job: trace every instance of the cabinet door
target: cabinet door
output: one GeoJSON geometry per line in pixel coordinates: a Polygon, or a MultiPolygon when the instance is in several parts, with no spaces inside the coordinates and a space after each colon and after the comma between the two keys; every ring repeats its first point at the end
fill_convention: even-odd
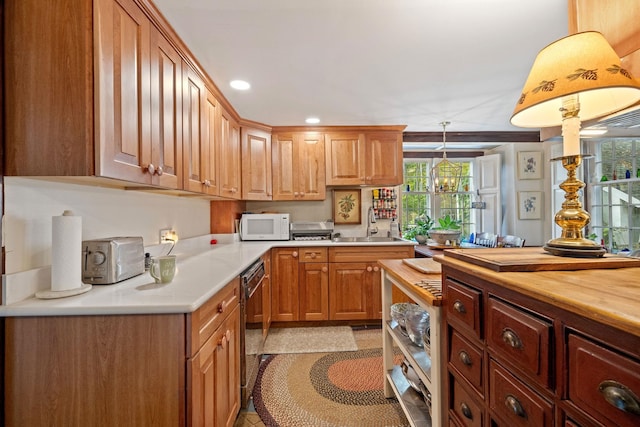
{"type": "Polygon", "coordinates": [[[325,137],[326,184],[327,185],[357,185],[365,182],[365,143],[364,134],[356,133],[327,133],[325,137]]]}
{"type": "Polygon", "coordinates": [[[293,157],[298,153],[294,150],[295,143],[293,134],[274,134],[272,138],[272,162],[273,200],[294,200],[297,196],[297,177],[296,173],[297,169],[297,158],[293,157]]]}
{"type": "Polygon", "coordinates": [[[272,200],[272,168],[271,135],[268,133],[260,130],[247,127],[241,128],[242,145],[241,149],[242,155],[242,200],[272,200]]]}
{"type": "Polygon", "coordinates": [[[99,19],[96,28],[96,51],[98,55],[96,76],[98,88],[97,101],[98,146],[96,150],[97,167],[96,175],[109,177],[147,184],[151,184],[151,175],[144,171],[142,155],[149,158],[151,150],[150,75],[150,21],[133,0],[99,0],[97,6],[99,19]]]}
{"type": "Polygon", "coordinates": [[[189,67],[189,66],[183,62],[183,157],[184,189],[190,191],[201,192],[203,187],[204,177],[204,172],[202,155],[209,150],[204,148],[207,143],[203,133],[204,126],[203,122],[204,118],[206,95],[206,91],[203,80],[196,71],[189,67]]]}
{"type": "Polygon", "coordinates": [[[298,190],[300,195],[299,200],[323,200],[326,198],[325,169],[325,155],[323,134],[315,133],[304,133],[299,136],[296,146],[298,148],[297,161],[298,190]]]}
{"type": "Polygon", "coordinates": [[[371,266],[367,263],[330,263],[329,316],[330,320],[353,320],[366,319],[369,317],[367,304],[368,298],[367,294],[371,289],[371,274],[366,268],[371,266]]]}
{"type": "Polygon", "coordinates": [[[371,267],[371,289],[369,295],[368,311],[370,319],[382,319],[382,279],[380,271],[380,267],[377,265],[371,265],[367,267],[368,271],[371,267]]]}
{"type": "Polygon", "coordinates": [[[239,335],[239,307],[236,307],[220,327],[189,362],[189,380],[190,378],[188,409],[188,426],[232,426],[238,411],[240,398],[239,335]]]}
{"type": "Polygon", "coordinates": [[[221,107],[211,91],[206,87],[206,99],[203,120],[202,170],[202,191],[207,194],[212,195],[219,195],[219,186],[220,140],[220,125],[221,107]]]}
{"type": "Polygon", "coordinates": [[[299,296],[300,300],[299,315],[299,320],[315,321],[322,320],[328,320],[329,316],[329,304],[328,300],[329,288],[329,280],[328,263],[301,263],[299,267],[299,296]]]}
{"type": "Polygon", "coordinates": [[[298,279],[299,275],[298,260],[298,252],[297,248],[272,248],[272,262],[271,266],[272,274],[271,289],[272,297],[272,321],[294,321],[299,320],[299,304],[298,279]]]}
{"type": "Polygon", "coordinates": [[[379,132],[366,134],[365,169],[365,183],[371,185],[398,185],[403,183],[403,167],[402,136],[402,132],[379,132]]]}
{"type": "Polygon", "coordinates": [[[175,189],[182,188],[182,61],[178,52],[157,29],[153,28],[151,34],[151,133],[152,139],[151,152],[142,152],[143,167],[152,177],[153,184],[175,189]]]}
{"type": "Polygon", "coordinates": [[[273,189],[273,200],[322,200],[326,198],[324,147],[323,134],[311,132],[274,134],[272,139],[273,189]]]}
{"type": "Polygon", "coordinates": [[[220,162],[219,166],[220,174],[220,196],[236,199],[240,199],[242,195],[241,190],[241,162],[240,155],[241,151],[240,142],[240,130],[239,125],[231,115],[223,109],[221,112],[221,130],[220,153],[220,162]]]}

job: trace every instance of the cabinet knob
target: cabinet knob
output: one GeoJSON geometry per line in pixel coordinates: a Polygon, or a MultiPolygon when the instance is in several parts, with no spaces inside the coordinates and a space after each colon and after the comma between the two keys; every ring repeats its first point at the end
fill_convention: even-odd
{"type": "Polygon", "coordinates": [[[506,343],[511,347],[515,349],[522,349],[523,347],[522,341],[514,331],[508,328],[504,328],[502,332],[502,340],[506,343]]]}
{"type": "Polygon", "coordinates": [[[294,197],[298,197],[299,195],[300,194],[296,191],[295,193],[294,191],[294,197]]]}
{"type": "Polygon", "coordinates": [[[153,175],[155,172],[155,166],[151,163],[146,166],[143,167],[143,169],[147,171],[150,175],[153,175]]]}
{"type": "Polygon", "coordinates": [[[373,269],[374,272],[377,272],[381,269],[377,266],[374,266],[373,269]]]}
{"type": "Polygon", "coordinates": [[[163,173],[163,168],[160,166],[158,166],[156,172],[158,176],[161,176],[163,173]]]}
{"type": "Polygon", "coordinates": [[[315,259],[316,257],[316,253],[311,253],[310,255],[311,259],[315,259]]]}
{"type": "Polygon", "coordinates": [[[207,179],[205,179],[202,183],[204,186],[209,187],[211,186],[209,185],[211,185],[209,180],[207,179]]]}
{"type": "Polygon", "coordinates": [[[224,311],[224,301],[220,303],[219,303],[217,307],[218,314],[219,313],[223,313],[224,311]]]}
{"type": "Polygon", "coordinates": [[[459,358],[462,363],[467,366],[471,366],[472,364],[472,360],[468,353],[463,350],[459,352],[459,358]]]}
{"type": "Polygon", "coordinates": [[[328,270],[329,269],[325,266],[326,267],[322,267],[322,272],[326,273],[328,270]]]}
{"type": "Polygon", "coordinates": [[[295,251],[292,253],[292,257],[294,258],[297,258],[298,257],[298,253],[299,252],[295,251]]]}
{"type": "Polygon", "coordinates": [[[374,269],[370,266],[367,266],[366,270],[368,271],[366,272],[370,272],[374,269]]]}
{"type": "Polygon", "coordinates": [[[505,404],[507,408],[511,411],[517,416],[522,418],[526,418],[526,413],[524,409],[519,401],[515,396],[511,395],[507,395],[505,399],[505,404]]]}
{"type": "Polygon", "coordinates": [[[303,197],[305,196],[305,192],[300,192],[300,196],[303,197]]]}
{"type": "Polygon", "coordinates": [[[225,349],[227,344],[227,339],[226,335],[223,335],[218,344],[218,346],[222,348],[223,349],[225,349]]]}
{"type": "Polygon", "coordinates": [[[464,305],[461,301],[457,300],[456,300],[453,305],[454,310],[462,314],[466,313],[466,309],[464,305]]]}
{"type": "Polygon", "coordinates": [[[470,420],[474,419],[473,418],[473,415],[471,409],[467,404],[463,402],[460,406],[461,414],[462,412],[463,416],[470,420]]]}
{"type": "Polygon", "coordinates": [[[640,416],[640,400],[634,392],[623,384],[613,380],[606,380],[599,384],[598,390],[603,396],[606,401],[613,406],[625,412],[640,416]]]}

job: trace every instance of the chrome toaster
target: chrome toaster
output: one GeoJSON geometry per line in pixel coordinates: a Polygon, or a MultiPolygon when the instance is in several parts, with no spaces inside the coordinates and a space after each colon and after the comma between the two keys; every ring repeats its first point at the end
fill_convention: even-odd
{"type": "Polygon", "coordinates": [[[82,248],[82,281],[87,284],[113,284],[144,273],[144,249],[142,237],[112,237],[110,238],[83,241],[82,248]]]}

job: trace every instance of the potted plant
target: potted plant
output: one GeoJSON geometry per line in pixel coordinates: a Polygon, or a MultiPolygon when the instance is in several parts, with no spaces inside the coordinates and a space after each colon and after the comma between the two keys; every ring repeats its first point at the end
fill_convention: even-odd
{"type": "Polygon", "coordinates": [[[447,215],[438,219],[438,226],[434,228],[430,231],[430,237],[434,240],[439,244],[444,245],[447,241],[452,242],[459,240],[461,232],[461,228],[460,221],[453,218],[448,214],[447,215]]]}
{"type": "Polygon", "coordinates": [[[429,236],[430,231],[434,223],[432,219],[426,214],[422,214],[415,218],[415,222],[406,229],[403,234],[403,238],[409,240],[415,239],[419,244],[425,244],[429,236]]]}

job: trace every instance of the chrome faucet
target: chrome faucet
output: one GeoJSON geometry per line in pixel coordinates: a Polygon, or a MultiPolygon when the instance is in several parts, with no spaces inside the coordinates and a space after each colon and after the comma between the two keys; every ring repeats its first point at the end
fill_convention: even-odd
{"type": "Polygon", "coordinates": [[[372,206],[368,208],[367,220],[367,224],[366,237],[369,238],[374,234],[378,233],[378,229],[377,226],[372,228],[371,224],[376,223],[376,219],[374,214],[374,210],[372,206]]]}

